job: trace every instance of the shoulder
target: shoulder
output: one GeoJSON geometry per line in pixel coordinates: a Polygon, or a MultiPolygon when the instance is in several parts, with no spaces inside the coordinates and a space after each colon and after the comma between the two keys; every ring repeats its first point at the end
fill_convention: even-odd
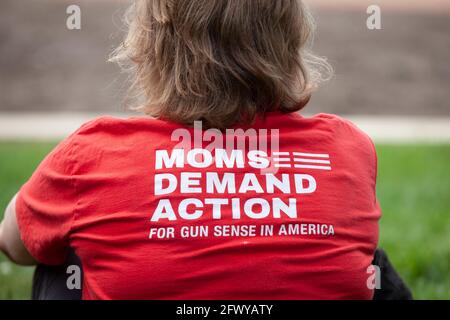
{"type": "Polygon", "coordinates": [[[109,158],[111,159],[120,152],[129,152],[135,150],[140,150],[138,146],[148,142],[157,140],[157,136],[158,132],[163,131],[162,127],[166,125],[164,122],[148,117],[139,117],[123,118],[108,116],[100,116],[84,123],[56,146],[48,157],[51,161],[50,165],[59,167],[72,174],[82,174],[93,170],[101,166],[101,162],[109,158]]]}
{"type": "Polygon", "coordinates": [[[111,116],[101,116],[86,122],[79,127],[74,133],[74,135],[85,135],[99,133],[118,133],[123,132],[123,130],[129,131],[144,126],[149,127],[162,125],[161,121],[148,117],[136,117],[122,118],[111,116]]]}
{"type": "Polygon", "coordinates": [[[102,116],[91,120],[81,125],[71,136],[74,140],[81,141],[90,141],[95,140],[99,142],[116,138],[124,139],[128,136],[134,136],[137,134],[145,135],[147,136],[153,134],[164,133],[168,130],[172,130],[178,126],[174,123],[152,118],[148,116],[140,116],[124,118],[109,116],[102,116]]]}
{"type": "Polygon", "coordinates": [[[334,114],[321,113],[314,116],[313,118],[318,119],[325,122],[333,128],[336,134],[338,134],[340,138],[345,138],[350,141],[367,143],[371,145],[373,144],[372,140],[368,134],[361,129],[354,123],[348,119],[334,114]]]}
{"type": "Polygon", "coordinates": [[[353,122],[343,117],[333,114],[321,113],[312,117],[320,121],[323,121],[325,125],[332,128],[333,136],[335,143],[340,146],[344,150],[356,154],[377,166],[377,157],[375,145],[369,135],[361,129],[353,122]]]}
{"type": "Polygon", "coordinates": [[[336,126],[338,126],[347,127],[363,133],[356,125],[349,120],[340,116],[335,114],[324,113],[321,113],[314,115],[313,118],[318,119],[332,123],[336,126]]]}
{"type": "Polygon", "coordinates": [[[85,153],[100,152],[107,150],[115,150],[125,146],[129,147],[143,142],[147,143],[150,141],[160,141],[166,137],[170,137],[171,133],[180,126],[170,122],[152,118],[148,116],[143,116],[123,118],[108,116],[102,116],[84,123],[64,141],[73,147],[78,155],[85,153]]]}

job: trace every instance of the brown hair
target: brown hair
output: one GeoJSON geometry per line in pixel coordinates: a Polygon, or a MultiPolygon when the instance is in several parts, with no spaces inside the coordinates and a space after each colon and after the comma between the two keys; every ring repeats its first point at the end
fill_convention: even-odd
{"type": "Polygon", "coordinates": [[[309,50],[314,31],[314,22],[308,10],[301,0],[136,0],[127,12],[126,21],[129,27],[128,35],[123,43],[115,52],[111,60],[127,64],[133,76],[132,90],[145,99],[139,109],[152,116],[192,125],[195,120],[202,120],[204,126],[223,129],[238,123],[251,124],[256,116],[270,111],[293,112],[302,109],[309,99],[311,93],[324,78],[323,74],[331,74],[331,68],[325,59],[313,55],[309,50]]]}

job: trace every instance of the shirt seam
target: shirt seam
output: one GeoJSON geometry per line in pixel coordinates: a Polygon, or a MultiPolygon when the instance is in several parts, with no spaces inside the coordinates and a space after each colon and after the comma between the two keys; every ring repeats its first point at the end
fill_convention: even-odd
{"type": "Polygon", "coordinates": [[[74,150],[79,148],[79,143],[75,139],[75,135],[73,138],[73,143],[72,147],[68,156],[72,163],[72,170],[69,171],[71,187],[73,190],[75,199],[72,211],[70,226],[68,233],[68,243],[70,247],[73,232],[74,226],[77,220],[78,208],[80,201],[77,183],[75,175],[76,174],[76,170],[78,163],[77,159],[74,155],[76,154],[76,150],[74,150]]]}

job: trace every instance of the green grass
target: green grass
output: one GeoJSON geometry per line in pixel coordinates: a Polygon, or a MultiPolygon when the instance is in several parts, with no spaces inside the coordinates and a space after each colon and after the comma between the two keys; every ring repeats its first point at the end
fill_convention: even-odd
{"type": "MultiPolygon", "coordinates": [[[[379,161],[378,195],[383,211],[383,217],[381,223],[380,246],[386,249],[393,263],[413,291],[414,297],[418,299],[450,299],[450,151],[450,145],[377,145],[379,161]]],[[[1,212],[9,200],[33,171],[42,158],[50,151],[54,144],[50,143],[11,143],[1,142],[0,147],[0,208],[1,212]]],[[[0,299],[29,299],[32,273],[32,269],[14,266],[0,254],[0,299]]]]}
{"type": "Polygon", "coordinates": [[[380,246],[385,248],[394,264],[411,288],[416,299],[450,299],[450,145],[432,146],[413,146],[377,146],[379,162],[378,190],[378,197],[383,210],[383,215],[380,228],[380,246]]]}

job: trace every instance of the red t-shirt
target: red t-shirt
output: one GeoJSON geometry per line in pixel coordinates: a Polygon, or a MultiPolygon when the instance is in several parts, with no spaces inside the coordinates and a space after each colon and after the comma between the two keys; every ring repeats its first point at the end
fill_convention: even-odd
{"type": "Polygon", "coordinates": [[[51,265],[62,264],[70,247],[81,259],[84,272],[83,299],[372,299],[373,292],[367,284],[370,275],[367,270],[371,263],[378,239],[378,221],[381,215],[375,192],[377,168],[375,151],[370,138],[349,122],[334,115],[320,114],[308,119],[296,114],[269,113],[266,117],[258,119],[251,128],[229,131],[221,136],[219,131],[184,128],[172,122],[141,117],[123,120],[110,117],[102,117],[86,124],[58,145],[45,159],[20,191],[16,203],[18,221],[23,241],[30,252],[39,262],[51,265]],[[200,138],[201,144],[190,145],[194,136],[200,138]],[[256,136],[259,145],[250,145],[256,136]]]}

